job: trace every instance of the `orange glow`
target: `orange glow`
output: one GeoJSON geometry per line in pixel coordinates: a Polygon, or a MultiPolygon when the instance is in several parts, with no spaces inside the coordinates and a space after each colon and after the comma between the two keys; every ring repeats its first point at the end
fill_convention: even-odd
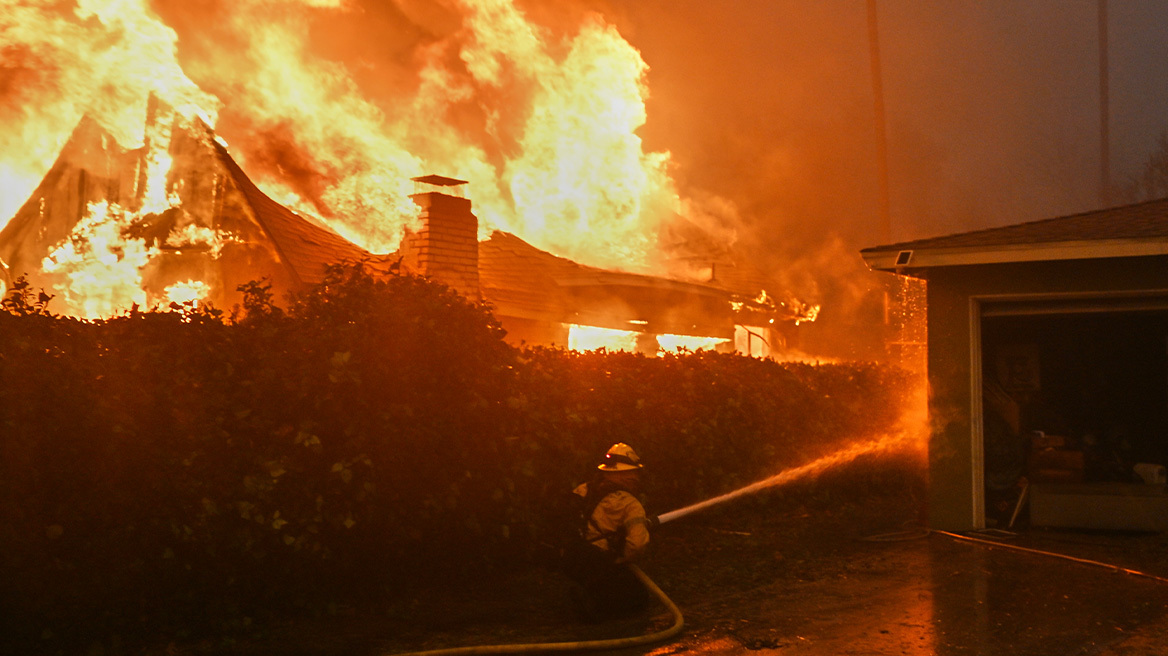
{"type": "Polygon", "coordinates": [[[711,350],[728,342],[728,340],[712,337],[663,334],[658,336],[657,340],[663,352],[676,352],[680,350],[693,351],[711,350]]]}
{"type": "Polygon", "coordinates": [[[627,351],[631,352],[636,350],[637,332],[571,324],[569,328],[569,335],[568,346],[570,350],[585,351],[597,350],[603,348],[609,351],[627,351]]]}
{"type": "Polygon", "coordinates": [[[735,326],[735,351],[751,357],[768,357],[771,353],[771,348],[768,339],[769,332],[767,328],[754,326],[735,326]]]}
{"type": "Polygon", "coordinates": [[[194,307],[198,307],[199,303],[208,296],[211,291],[209,285],[201,281],[189,280],[184,282],[176,283],[166,288],[165,293],[168,302],[181,305],[186,304],[190,304],[194,307]]]}

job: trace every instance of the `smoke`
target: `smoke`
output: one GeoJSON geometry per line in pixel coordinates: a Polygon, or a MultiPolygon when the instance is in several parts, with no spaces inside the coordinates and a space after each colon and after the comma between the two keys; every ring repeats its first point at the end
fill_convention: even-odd
{"type": "MultiPolygon", "coordinates": [[[[888,139],[892,236],[884,236],[879,211],[878,154],[865,3],[811,3],[794,0],[728,0],[724,2],[610,0],[621,8],[617,24],[648,62],[648,122],[641,132],[649,149],[668,149],[677,165],[675,176],[682,197],[696,197],[699,190],[735,203],[735,248],[784,282],[788,292],[824,307],[812,331],[824,332],[821,346],[840,356],[863,355],[868,347],[837,337],[881,320],[885,277],[867,272],[857,253],[860,248],[1091,210],[1099,207],[1098,6],[1093,2],[922,3],[905,0],[878,0],[877,6],[888,139]]],[[[1141,158],[1119,158],[1136,139],[1145,153],[1164,126],[1168,67],[1162,37],[1168,23],[1152,1],[1111,7],[1113,176],[1117,180],[1136,171],[1141,158]],[[1148,101],[1160,110],[1159,122],[1148,122],[1148,101]]]]}

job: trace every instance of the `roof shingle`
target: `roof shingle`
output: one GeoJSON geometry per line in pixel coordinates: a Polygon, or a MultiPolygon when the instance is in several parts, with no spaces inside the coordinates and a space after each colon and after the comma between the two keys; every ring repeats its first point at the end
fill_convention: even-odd
{"type": "Polygon", "coordinates": [[[212,142],[222,163],[254,212],[256,220],[269,236],[287,265],[302,284],[318,284],[323,278],[327,266],[335,263],[365,261],[377,271],[389,266],[390,256],[373,254],[332,231],[314,224],[271,199],[259,189],[220,144],[212,142]]]}

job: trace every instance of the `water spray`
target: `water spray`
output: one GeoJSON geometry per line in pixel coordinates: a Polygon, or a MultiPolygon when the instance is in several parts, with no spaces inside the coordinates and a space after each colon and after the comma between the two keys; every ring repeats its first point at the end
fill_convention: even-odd
{"type": "Polygon", "coordinates": [[[663,524],[721,503],[766,489],[783,485],[814,476],[830,468],[848,463],[863,455],[900,449],[919,443],[919,438],[907,431],[856,443],[796,468],[785,470],[774,476],[753,483],[728,493],[664,513],[657,518],[659,523],[663,524]]]}
{"type": "MultiPolygon", "coordinates": [[[[663,524],[718,504],[749,494],[814,476],[830,468],[848,463],[863,455],[905,449],[921,443],[918,435],[912,431],[905,431],[870,440],[858,442],[796,468],[786,470],[776,475],[713,498],[665,513],[657,518],[658,523],[663,524]]],[[[460,647],[399,654],[396,656],[476,656],[490,654],[523,654],[527,653],[599,650],[635,647],[665,640],[680,633],[684,625],[682,614],[674,602],[636,566],[629,564],[630,569],[654,596],[669,609],[674,622],[667,628],[652,634],[615,639],[569,642],[516,644],[460,647]]]]}

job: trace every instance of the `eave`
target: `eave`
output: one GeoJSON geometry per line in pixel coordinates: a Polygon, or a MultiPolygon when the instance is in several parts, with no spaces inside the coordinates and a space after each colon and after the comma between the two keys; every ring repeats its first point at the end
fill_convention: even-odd
{"type": "Polygon", "coordinates": [[[1155,256],[1168,254],[1168,239],[1116,239],[1070,241],[1028,244],[1006,244],[994,246],[947,248],[915,248],[910,244],[876,247],[862,250],[861,255],[869,267],[875,270],[892,272],[918,277],[925,269],[941,267],[993,264],[1155,256]]]}

